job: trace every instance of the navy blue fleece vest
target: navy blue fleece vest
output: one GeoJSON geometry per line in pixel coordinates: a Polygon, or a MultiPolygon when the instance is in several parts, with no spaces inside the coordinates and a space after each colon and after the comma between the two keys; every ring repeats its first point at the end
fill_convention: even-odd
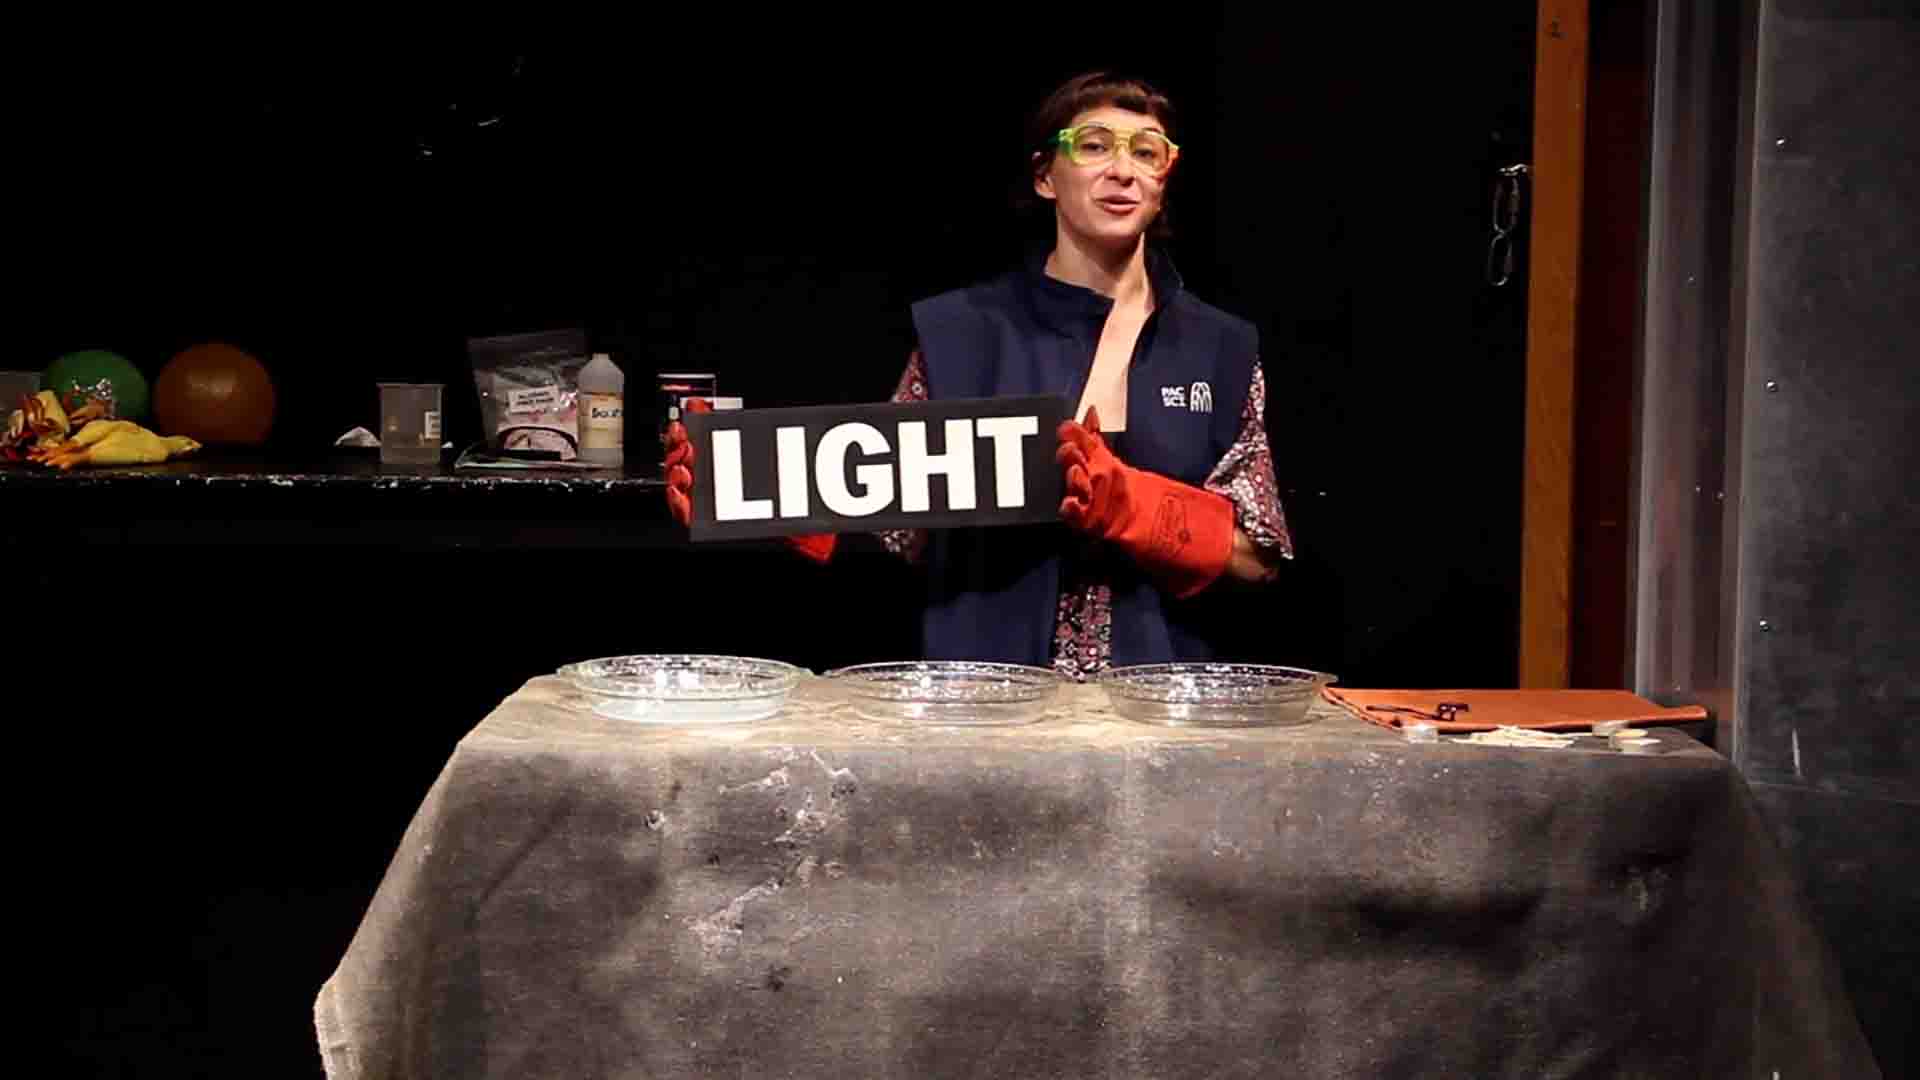
{"type": "MultiPolygon", "coordinates": [[[[1222,630],[1205,600],[1177,601],[1164,594],[1123,557],[1090,545],[1063,525],[933,531],[927,552],[930,592],[924,615],[924,652],[928,659],[972,659],[1044,665],[1050,662],[1064,559],[1092,569],[1113,588],[1112,660],[1115,665],[1215,658],[1222,630]]],[[[1257,352],[1255,328],[1191,296],[1168,260],[1150,251],[1149,268],[1156,300],[1129,367],[1127,432],[1110,440],[1122,461],[1197,486],[1202,485],[1237,437],[1257,352]]],[[[911,309],[933,400],[1057,393],[1073,408],[1082,394],[1111,301],[1097,293],[1047,277],[1038,256],[1018,271],[919,302],[911,309]]]]}

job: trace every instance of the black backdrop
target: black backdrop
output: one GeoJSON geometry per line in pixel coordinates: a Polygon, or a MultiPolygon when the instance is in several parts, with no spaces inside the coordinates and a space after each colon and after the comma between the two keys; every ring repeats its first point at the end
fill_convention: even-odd
{"type": "MultiPolygon", "coordinates": [[[[1024,113],[1052,84],[1086,66],[1119,63],[1161,82],[1183,109],[1174,255],[1194,290],[1261,327],[1277,471],[1301,553],[1280,587],[1248,612],[1248,657],[1332,669],[1349,685],[1510,685],[1514,676],[1525,280],[1496,290],[1483,279],[1492,169],[1527,156],[1533,3],[1516,1],[1417,16],[1335,8],[1268,15],[1207,3],[1096,14],[984,8],[864,17],[730,14],[621,26],[403,31],[378,25],[256,27],[244,41],[206,26],[38,35],[15,65],[18,285],[0,367],[38,367],[74,347],[116,348],[153,375],[178,347],[221,338],[261,355],[281,390],[274,452],[306,458],[374,414],[376,378],[440,379],[449,385],[449,436],[464,442],[478,429],[462,342],[469,335],[581,324],[639,380],[656,369],[714,369],[726,391],[763,406],[877,400],[889,393],[906,353],[908,301],[997,271],[1045,234],[1011,212],[1024,113]]],[[[896,656],[912,627],[912,588],[884,558],[860,554],[827,571],[737,554],[401,553],[369,559],[295,548],[264,552],[84,551],[32,570],[39,588],[65,593],[75,565],[107,562],[120,608],[168,629],[32,658],[50,683],[88,681],[106,656],[116,672],[86,715],[110,717],[100,803],[44,836],[59,887],[49,898],[78,1060],[287,1075],[315,1069],[306,1007],[350,934],[401,829],[455,739],[523,679],[584,655],[680,648],[776,655],[815,667],[896,656]],[[532,638],[470,631],[497,614],[489,582],[547,580],[560,617],[532,638]],[[399,588],[432,613],[425,634],[395,635],[391,610],[399,588]],[[110,828],[118,839],[106,861],[75,847],[110,828]]]]}

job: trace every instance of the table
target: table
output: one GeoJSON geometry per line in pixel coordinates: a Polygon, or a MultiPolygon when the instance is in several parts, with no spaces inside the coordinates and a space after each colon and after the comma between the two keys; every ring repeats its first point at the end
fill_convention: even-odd
{"type": "Polygon", "coordinates": [[[782,717],[747,728],[655,729],[598,718],[551,676],[530,681],[462,740],[413,819],[354,940],[315,1003],[319,1046],[331,1077],[1002,1076],[1866,1076],[1877,1075],[1835,974],[1738,776],[1721,757],[1672,729],[1659,755],[1416,744],[1325,707],[1305,727],[1246,731],[1160,729],[1119,721],[1092,687],[1071,687],[1061,713],[1031,727],[916,729],[860,721],[811,679],[782,717]]]}

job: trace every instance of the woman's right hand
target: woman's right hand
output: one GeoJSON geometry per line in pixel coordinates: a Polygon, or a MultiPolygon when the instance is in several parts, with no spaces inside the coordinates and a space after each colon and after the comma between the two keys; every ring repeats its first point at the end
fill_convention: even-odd
{"type": "MultiPolygon", "coordinates": [[[[694,449],[682,421],[675,419],[669,423],[666,433],[663,469],[666,482],[666,499],[670,512],[682,527],[691,527],[694,449]]],[[[682,407],[688,412],[711,412],[711,404],[703,398],[687,398],[682,407]]]]}
{"type": "MultiPolygon", "coordinates": [[[[691,527],[694,449],[683,424],[677,419],[669,423],[665,438],[666,453],[663,464],[666,482],[666,498],[670,512],[683,528],[691,527]]],[[[837,545],[835,534],[828,533],[791,536],[783,539],[790,548],[816,564],[824,564],[830,561],[837,545]]],[[[690,412],[712,412],[711,405],[706,399],[690,398],[683,401],[683,410],[690,412]]]]}

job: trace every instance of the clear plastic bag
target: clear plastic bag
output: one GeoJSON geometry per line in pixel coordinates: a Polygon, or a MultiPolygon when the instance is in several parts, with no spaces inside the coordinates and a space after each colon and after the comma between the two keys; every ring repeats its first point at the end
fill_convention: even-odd
{"type": "Polygon", "coordinates": [[[468,340],[468,351],[479,396],[483,430],[493,451],[572,460],[578,456],[578,378],[590,357],[586,332],[576,328],[468,340]]]}

